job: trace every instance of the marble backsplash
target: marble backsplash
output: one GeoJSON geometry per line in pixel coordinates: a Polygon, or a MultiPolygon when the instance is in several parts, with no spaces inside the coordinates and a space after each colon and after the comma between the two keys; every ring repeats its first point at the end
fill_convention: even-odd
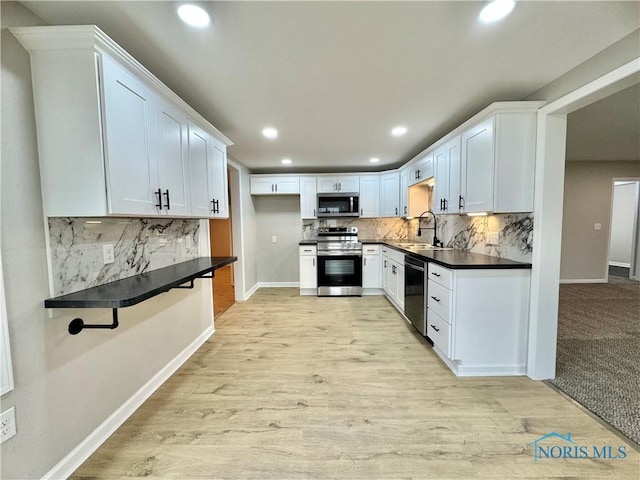
{"type": "Polygon", "coordinates": [[[83,218],[48,218],[49,228],[51,264],[54,295],[61,295],[103,284],[198,257],[198,240],[199,220],[195,219],[83,218]],[[115,262],[105,265],[103,261],[103,245],[112,244],[114,248],[115,262]]]}
{"type": "MultiPolygon", "coordinates": [[[[437,220],[438,238],[445,246],[467,251],[525,262],[531,262],[532,254],[533,214],[495,214],[497,215],[472,217],[464,215],[438,215],[437,220]],[[486,246],[487,234],[498,233],[498,246],[486,246]]],[[[318,226],[357,226],[360,239],[382,239],[432,243],[433,233],[431,229],[422,231],[422,235],[417,237],[418,219],[387,218],[351,219],[319,220],[302,223],[303,239],[315,238],[318,226]]],[[[422,219],[422,227],[433,227],[433,218],[429,216],[422,219]]]]}

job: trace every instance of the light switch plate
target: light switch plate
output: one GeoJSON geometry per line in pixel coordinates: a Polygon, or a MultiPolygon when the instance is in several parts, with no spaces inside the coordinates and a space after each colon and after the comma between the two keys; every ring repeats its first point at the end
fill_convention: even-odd
{"type": "Polygon", "coordinates": [[[597,231],[602,229],[602,224],[600,223],[594,223],[594,230],[596,230],[597,231]]]}
{"type": "Polygon", "coordinates": [[[107,244],[103,245],[103,260],[105,265],[107,264],[114,263],[115,259],[114,252],[114,248],[113,244],[107,244]]]}
{"type": "Polygon", "coordinates": [[[277,244],[277,236],[273,235],[271,238],[271,242],[275,244],[276,242],[277,244]]]}

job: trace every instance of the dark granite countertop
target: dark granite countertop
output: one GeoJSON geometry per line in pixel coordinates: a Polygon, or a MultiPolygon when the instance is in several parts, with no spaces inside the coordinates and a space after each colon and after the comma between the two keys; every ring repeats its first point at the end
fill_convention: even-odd
{"type": "MultiPolygon", "coordinates": [[[[389,239],[361,239],[359,240],[364,244],[382,244],[402,252],[411,254],[424,260],[436,263],[450,269],[531,269],[531,264],[488,255],[475,253],[451,249],[445,250],[420,249],[401,246],[397,245],[398,241],[389,239]]],[[[299,245],[309,245],[316,244],[317,240],[302,240],[299,245]]]]}
{"type": "Polygon", "coordinates": [[[144,273],[87,289],[45,300],[45,308],[119,308],[131,306],[177,287],[232,263],[238,260],[236,256],[228,257],[202,257],[144,273]]]}

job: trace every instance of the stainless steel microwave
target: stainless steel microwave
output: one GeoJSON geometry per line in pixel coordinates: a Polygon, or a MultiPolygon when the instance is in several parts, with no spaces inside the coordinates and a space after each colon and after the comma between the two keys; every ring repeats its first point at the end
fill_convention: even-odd
{"type": "Polygon", "coordinates": [[[360,217],[359,197],[359,193],[353,193],[341,192],[339,193],[321,193],[317,195],[317,215],[320,218],[335,217],[360,217]]]}

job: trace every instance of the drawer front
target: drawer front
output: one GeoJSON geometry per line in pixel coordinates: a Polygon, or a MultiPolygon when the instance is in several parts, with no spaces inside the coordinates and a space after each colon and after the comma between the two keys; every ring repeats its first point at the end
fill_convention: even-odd
{"type": "Polygon", "coordinates": [[[306,245],[302,246],[299,246],[299,255],[302,256],[316,256],[317,252],[317,246],[315,245],[306,245]]]}
{"type": "Polygon", "coordinates": [[[386,251],[383,253],[389,258],[399,264],[404,264],[404,259],[405,255],[404,253],[397,250],[390,248],[386,247],[382,250],[386,251]]]}
{"type": "Polygon", "coordinates": [[[434,280],[428,280],[428,289],[427,293],[428,307],[431,310],[448,323],[451,324],[451,303],[452,291],[433,281],[434,280]]]}
{"type": "Polygon", "coordinates": [[[429,274],[428,278],[441,285],[451,290],[453,283],[453,271],[450,270],[433,263],[429,263],[429,274]]]}
{"type": "Polygon", "coordinates": [[[435,346],[443,352],[448,358],[452,358],[451,345],[451,326],[431,310],[428,310],[427,319],[427,335],[433,341],[435,346]]]}
{"type": "Polygon", "coordinates": [[[364,245],[363,246],[363,254],[379,254],[381,249],[381,245],[376,245],[366,244],[364,245]]]}

